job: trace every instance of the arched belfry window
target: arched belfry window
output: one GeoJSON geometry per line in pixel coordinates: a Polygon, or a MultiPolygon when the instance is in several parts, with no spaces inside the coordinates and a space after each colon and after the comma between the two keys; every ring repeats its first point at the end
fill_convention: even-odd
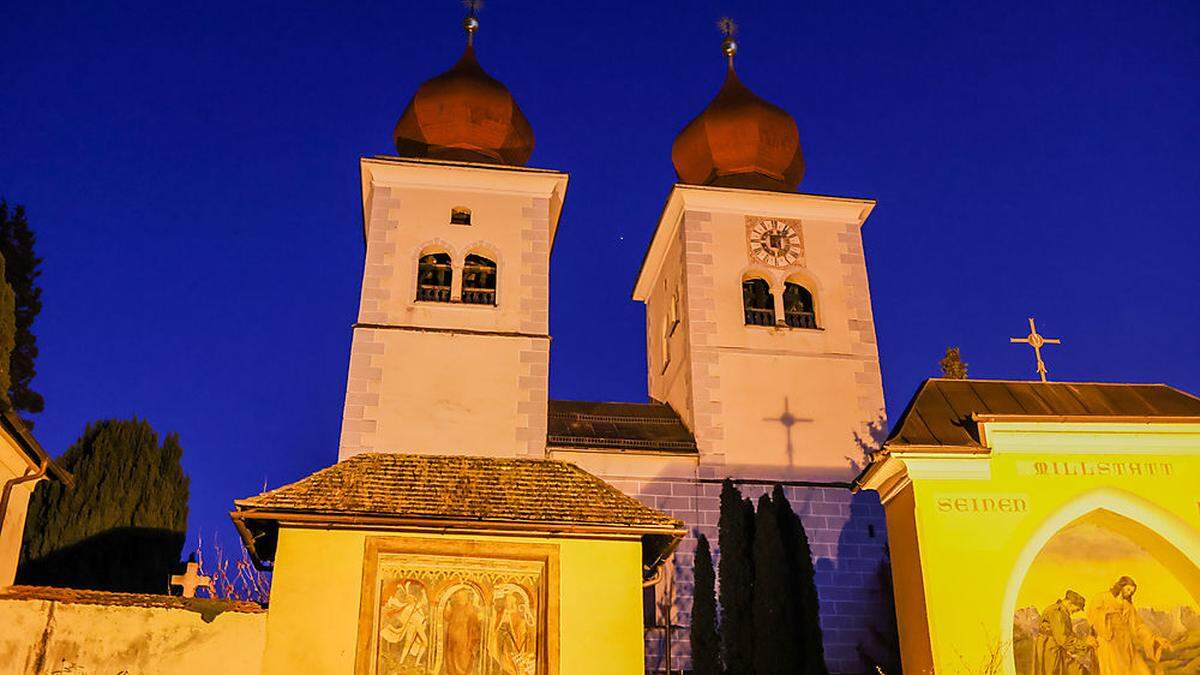
{"type": "Polygon", "coordinates": [[[774,299],[767,282],[762,279],[749,279],[742,282],[745,325],[774,326],[775,320],[774,299]]]}
{"type": "Polygon", "coordinates": [[[466,257],[463,272],[462,302],[469,304],[496,305],[496,297],[497,267],[495,262],[479,255],[471,254],[466,257]]]}
{"type": "Polygon", "coordinates": [[[783,297],[786,324],[793,328],[817,328],[813,298],[810,291],[800,284],[792,282],[786,282],[783,297]]]}
{"type": "Polygon", "coordinates": [[[453,275],[449,253],[434,253],[421,256],[418,267],[417,290],[416,299],[420,301],[441,302],[450,302],[453,275]]]}

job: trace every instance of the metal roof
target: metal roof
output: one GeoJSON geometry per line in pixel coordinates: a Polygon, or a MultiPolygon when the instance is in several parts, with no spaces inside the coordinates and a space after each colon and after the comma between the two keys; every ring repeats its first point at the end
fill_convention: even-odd
{"type": "Polygon", "coordinates": [[[976,380],[929,379],[923,383],[894,427],[885,445],[886,449],[902,451],[911,446],[943,446],[981,449],[976,423],[989,418],[1107,422],[1130,421],[1143,422],[1200,421],[1200,398],[1163,384],[1090,383],[976,380]]]}
{"type": "Polygon", "coordinates": [[[624,403],[551,400],[549,404],[547,442],[548,447],[580,449],[598,449],[695,454],[697,450],[694,437],[671,407],[661,403],[624,403]]]}

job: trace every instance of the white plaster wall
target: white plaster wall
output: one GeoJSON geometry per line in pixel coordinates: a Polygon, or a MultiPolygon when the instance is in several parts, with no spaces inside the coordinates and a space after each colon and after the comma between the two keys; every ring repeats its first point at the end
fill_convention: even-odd
{"type": "Polygon", "coordinates": [[[353,338],[339,455],[342,459],[361,452],[386,451],[510,456],[544,454],[549,356],[549,256],[567,178],[559,172],[384,159],[363,160],[364,206],[367,244],[359,316],[353,338]],[[449,253],[454,271],[451,302],[418,302],[415,298],[419,256],[432,252],[449,253]],[[460,302],[463,260],[473,252],[497,262],[496,306],[467,305],[460,302]],[[450,224],[451,210],[462,207],[471,210],[471,225],[450,224]]]}
{"type": "Polygon", "coordinates": [[[677,186],[663,214],[637,294],[647,302],[647,327],[656,332],[666,307],[665,290],[680,282],[685,292],[682,345],[686,376],[661,375],[657,334],[648,337],[651,396],[662,396],[676,408],[695,435],[701,456],[700,477],[722,477],[846,481],[858,473],[864,454],[856,439],[871,444],[872,425],[884,417],[882,387],[860,227],[871,202],[804,195],[677,186]],[[741,282],[750,273],[771,283],[779,314],[784,283],[795,278],[813,292],[819,329],[749,326],[744,323],[741,282]],[[796,265],[776,270],[751,261],[746,238],[746,216],[798,219],[802,233],[805,257],[796,265]]]}
{"type": "Polygon", "coordinates": [[[371,329],[356,331],[348,396],[342,435],[342,457],[365,451],[502,456],[541,454],[545,444],[548,350],[548,339],[402,330],[371,329]],[[370,351],[366,366],[355,361],[360,353],[370,351]],[[355,406],[354,401],[371,402],[355,406]]]}
{"type": "Polygon", "coordinates": [[[265,634],[265,613],[223,612],[207,621],[199,612],[179,609],[80,604],[28,599],[0,599],[0,672],[15,675],[48,675],[52,673],[70,673],[78,675],[132,675],[189,674],[256,675],[261,671],[265,634]]]}
{"type": "Polygon", "coordinates": [[[693,423],[690,401],[690,354],[687,324],[691,315],[687,310],[690,297],[683,269],[684,244],[680,235],[670,242],[663,265],[663,270],[646,301],[646,324],[649,395],[656,400],[668,403],[680,414],[684,424],[691,428],[693,423]],[[664,352],[663,345],[664,324],[670,321],[670,310],[676,294],[679,298],[678,321],[667,337],[668,347],[664,352]]]}

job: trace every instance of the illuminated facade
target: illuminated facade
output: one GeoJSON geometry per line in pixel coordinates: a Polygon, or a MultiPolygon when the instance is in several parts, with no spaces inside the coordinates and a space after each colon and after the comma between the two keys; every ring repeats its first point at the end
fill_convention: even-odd
{"type": "Polygon", "coordinates": [[[861,485],[880,494],[886,508],[905,672],[977,672],[990,662],[1009,675],[1061,672],[1140,673],[1191,673],[1200,665],[1200,512],[1197,501],[1200,482],[1200,399],[1163,385],[1143,385],[934,380],[923,384],[880,454],[863,475],[861,485]]]}
{"type": "Polygon", "coordinates": [[[750,498],[780,482],[805,524],[817,560],[826,656],[834,672],[858,672],[863,666],[859,652],[890,606],[880,585],[886,546],[882,508],[871,494],[854,496],[849,488],[885,425],[881,381],[861,230],[875,202],[796,193],[805,168],[797,125],[790,114],[751,92],[732,69],[736,44],[726,40],[726,78],[711,103],[679,133],[671,152],[680,181],[670,193],[637,280],[633,298],[646,304],[648,396],[644,403],[614,403],[549,400],[549,259],[569,179],[564,172],[524,167],[533,146],[533,130],[506,88],[483,71],[471,43],[457,65],[420,86],[394,130],[398,156],[361,160],[366,256],[358,320],[355,327],[338,459],[383,452],[566,460],[687,524],[689,534],[656,585],[646,592],[646,669],[688,668],[693,538],[703,532],[716,546],[720,480],[731,477],[750,498]]]}

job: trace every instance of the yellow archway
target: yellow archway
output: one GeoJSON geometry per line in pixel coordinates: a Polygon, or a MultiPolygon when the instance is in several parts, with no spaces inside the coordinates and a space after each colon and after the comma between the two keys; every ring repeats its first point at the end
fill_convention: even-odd
{"type": "MultiPolygon", "coordinates": [[[[1013,619],[1020,591],[1038,555],[1054,537],[1067,528],[1083,521],[1095,524],[1135,542],[1175,578],[1196,603],[1200,605],[1200,534],[1175,515],[1136,495],[1112,488],[1104,488],[1083,494],[1048,517],[1028,540],[1017,559],[1007,583],[1000,619],[1002,645],[1013,646],[1013,619]]],[[[1014,659],[1010,656],[1004,660],[1006,673],[1012,675],[1016,672],[1014,659]]]]}

